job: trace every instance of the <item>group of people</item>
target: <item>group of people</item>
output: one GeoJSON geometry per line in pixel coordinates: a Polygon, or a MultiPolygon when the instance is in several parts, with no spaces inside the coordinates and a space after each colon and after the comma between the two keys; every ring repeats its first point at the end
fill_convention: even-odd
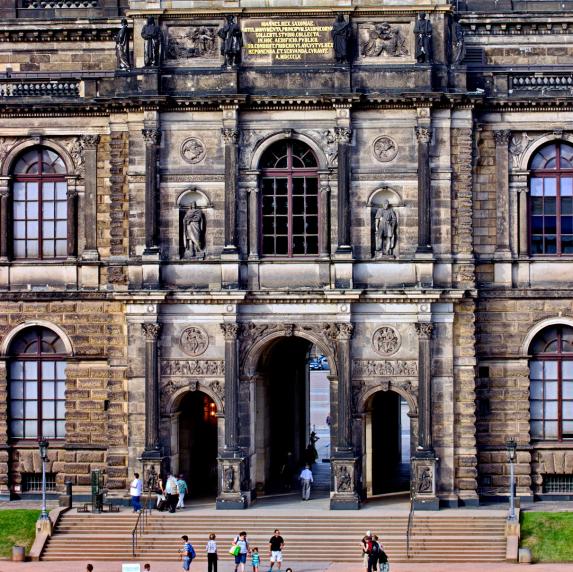
{"type": "MultiPolygon", "coordinates": [[[[173,474],[169,473],[164,485],[162,480],[158,479],[155,489],[156,499],[156,508],[161,511],[166,510],[172,513],[176,513],[176,509],[183,509],[185,496],[188,492],[188,486],[182,475],[175,477],[173,474]]],[[[140,477],[139,473],[134,473],[134,478],[130,485],[130,494],[132,503],[133,511],[138,513],[141,509],[141,497],[143,493],[143,483],[140,477]]]]}
{"type": "Polygon", "coordinates": [[[371,531],[367,531],[361,542],[361,546],[363,557],[363,563],[365,572],[377,572],[379,565],[380,572],[389,572],[389,566],[387,554],[385,553],[384,548],[377,535],[371,533],[371,531]]]}
{"type": "MultiPolygon", "coordinates": [[[[251,547],[248,540],[246,531],[241,531],[232,541],[229,553],[234,557],[235,567],[235,572],[245,572],[245,566],[249,557],[250,557],[253,572],[259,572],[259,568],[261,564],[261,557],[258,547],[251,547]]],[[[275,529],[273,535],[269,540],[268,555],[269,553],[270,565],[269,572],[272,572],[274,565],[277,564],[277,570],[280,571],[282,563],[282,552],[285,542],[278,529],[275,529]]],[[[207,562],[208,572],[217,572],[218,554],[216,535],[211,533],[205,548],[207,556],[207,562]]],[[[184,543],[180,551],[184,570],[188,571],[196,553],[186,534],[181,537],[184,543]]],[[[284,572],[293,572],[291,568],[287,568],[284,572]]]]}

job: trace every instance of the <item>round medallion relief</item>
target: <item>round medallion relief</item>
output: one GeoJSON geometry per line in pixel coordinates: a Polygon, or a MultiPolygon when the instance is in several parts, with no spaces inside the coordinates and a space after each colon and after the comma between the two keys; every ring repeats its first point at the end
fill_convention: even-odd
{"type": "Polygon", "coordinates": [[[393,160],[396,156],[398,152],[398,147],[396,143],[391,137],[385,136],[378,137],[373,143],[372,147],[374,156],[378,161],[383,162],[389,162],[393,160]]]}
{"type": "Polygon", "coordinates": [[[199,138],[192,137],[185,140],[181,146],[180,152],[182,157],[187,163],[194,164],[201,162],[204,158],[206,154],[206,148],[204,144],[199,138]]]}
{"type": "Polygon", "coordinates": [[[372,346],[375,352],[382,356],[389,356],[397,352],[401,344],[401,340],[398,331],[393,328],[388,326],[385,326],[377,329],[372,338],[372,346]]]}
{"type": "Polygon", "coordinates": [[[180,345],[183,352],[192,357],[199,356],[205,352],[209,344],[208,335],[202,328],[196,327],[188,327],[182,332],[180,340],[180,345]]]}

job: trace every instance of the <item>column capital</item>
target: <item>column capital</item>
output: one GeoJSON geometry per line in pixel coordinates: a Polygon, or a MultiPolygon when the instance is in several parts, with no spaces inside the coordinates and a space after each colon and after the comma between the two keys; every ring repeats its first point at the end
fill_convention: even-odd
{"type": "Polygon", "coordinates": [[[419,126],[415,128],[416,136],[418,143],[429,144],[432,138],[432,129],[428,127],[423,127],[419,126]]]}
{"type": "Polygon", "coordinates": [[[430,339],[431,337],[434,326],[432,322],[419,322],[415,324],[417,334],[420,339],[430,339]]]}
{"type": "Polygon", "coordinates": [[[352,129],[347,127],[335,127],[335,138],[338,144],[350,144],[352,137],[352,129]]]}
{"type": "Polygon", "coordinates": [[[496,146],[503,146],[503,145],[507,146],[509,142],[511,135],[511,130],[494,130],[493,133],[496,146]]]}
{"type": "Polygon", "coordinates": [[[81,142],[84,149],[97,149],[100,139],[100,135],[94,135],[91,134],[87,135],[81,135],[81,142]]]}
{"type": "Polygon", "coordinates": [[[155,323],[142,323],[142,330],[144,334],[146,341],[153,341],[157,340],[161,330],[161,324],[155,323]]]}
{"type": "Polygon", "coordinates": [[[352,337],[354,329],[354,325],[350,323],[336,323],[336,331],[334,332],[334,336],[337,340],[344,341],[350,340],[352,337]]]}
{"type": "Polygon", "coordinates": [[[239,329],[239,325],[236,323],[221,323],[220,327],[224,335],[225,340],[228,341],[236,340],[239,329]]]}
{"type": "Polygon", "coordinates": [[[9,187],[0,187],[0,197],[4,198],[8,198],[10,194],[10,190],[9,187]]]}
{"type": "Polygon", "coordinates": [[[229,145],[237,145],[239,141],[240,133],[240,129],[228,128],[221,128],[221,134],[224,144],[229,145]]]}
{"type": "MultiPolygon", "coordinates": [[[[68,199],[73,199],[77,197],[79,193],[78,192],[77,188],[73,187],[68,187],[67,192],[66,190],[66,195],[68,199]]],[[[0,193],[1,195],[1,191],[0,189],[0,193]]]]}
{"type": "Polygon", "coordinates": [[[145,128],[141,130],[146,145],[159,145],[161,141],[161,130],[157,128],[145,128]]]}

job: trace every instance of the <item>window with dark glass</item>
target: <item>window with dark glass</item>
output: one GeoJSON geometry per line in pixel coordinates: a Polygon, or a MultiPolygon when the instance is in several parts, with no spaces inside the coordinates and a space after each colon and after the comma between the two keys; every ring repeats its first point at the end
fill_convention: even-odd
{"type": "Polygon", "coordinates": [[[62,339],[51,330],[41,327],[32,327],[20,333],[10,345],[10,356],[8,377],[10,437],[16,439],[37,439],[41,436],[54,439],[63,439],[65,435],[65,386],[66,352],[62,339]]]}
{"type": "Polygon", "coordinates": [[[16,162],[13,171],[13,238],[12,248],[14,258],[48,259],[66,257],[67,253],[67,196],[66,169],[63,161],[53,150],[37,147],[24,152],[16,162]]]}
{"type": "Polygon", "coordinates": [[[317,255],[319,248],[319,229],[317,160],[311,149],[305,143],[295,140],[275,142],[261,157],[260,166],[262,176],[261,185],[262,255],[294,256],[317,255]]]}
{"type": "Polygon", "coordinates": [[[573,146],[560,142],[547,145],[536,153],[531,162],[530,197],[530,251],[532,255],[539,254],[557,255],[568,254],[573,254],[573,146]]]}
{"type": "Polygon", "coordinates": [[[532,357],[530,364],[530,408],[531,438],[536,439],[559,440],[573,439],[573,327],[557,325],[549,327],[541,331],[534,339],[530,347],[530,353],[532,357]]]}

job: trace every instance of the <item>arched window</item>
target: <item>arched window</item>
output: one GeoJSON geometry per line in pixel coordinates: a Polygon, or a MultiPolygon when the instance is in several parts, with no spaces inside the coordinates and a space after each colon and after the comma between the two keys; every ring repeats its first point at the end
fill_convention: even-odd
{"type": "Polygon", "coordinates": [[[8,381],[10,437],[14,439],[37,439],[42,436],[48,438],[63,439],[65,435],[65,386],[66,352],[64,344],[59,336],[47,328],[36,326],[24,330],[11,342],[9,350],[9,372],[8,381]]]}
{"type": "Polygon", "coordinates": [[[530,403],[531,435],[532,439],[543,439],[554,440],[573,439],[573,328],[565,325],[556,325],[544,329],[533,339],[529,350],[532,357],[530,364],[530,403]]]}
{"type": "Polygon", "coordinates": [[[319,250],[319,224],[317,160],[311,149],[299,140],[283,140],[272,145],[262,156],[259,166],[262,172],[261,187],[261,196],[262,240],[261,251],[263,255],[294,256],[317,255],[319,250]]]}
{"type": "Polygon", "coordinates": [[[545,146],[536,153],[531,162],[530,197],[530,251],[532,255],[539,254],[559,255],[564,254],[573,254],[573,146],[563,142],[558,142],[545,146]]]}
{"type": "Polygon", "coordinates": [[[62,258],[67,256],[67,189],[65,164],[61,157],[48,148],[35,147],[25,151],[16,161],[12,173],[14,178],[13,187],[13,257],[19,259],[25,258],[40,259],[62,258]]]}

